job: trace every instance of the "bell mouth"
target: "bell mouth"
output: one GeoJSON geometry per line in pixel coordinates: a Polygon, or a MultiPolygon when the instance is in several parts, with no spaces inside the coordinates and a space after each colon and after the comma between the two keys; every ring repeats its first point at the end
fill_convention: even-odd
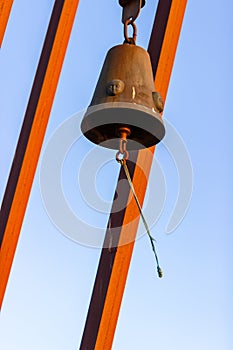
{"type": "Polygon", "coordinates": [[[145,106],[134,103],[124,102],[109,102],[88,107],[81,124],[81,130],[87,139],[94,143],[104,147],[117,150],[119,147],[119,128],[126,127],[130,129],[130,134],[127,138],[127,150],[137,150],[150,147],[155,145],[161,141],[165,134],[165,128],[159,113],[145,106]]]}

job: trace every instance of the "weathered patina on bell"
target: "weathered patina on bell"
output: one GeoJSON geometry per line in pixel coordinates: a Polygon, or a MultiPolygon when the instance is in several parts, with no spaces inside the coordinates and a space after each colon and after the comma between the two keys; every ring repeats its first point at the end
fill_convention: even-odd
{"type": "Polygon", "coordinates": [[[130,44],[123,44],[111,48],[107,54],[92,100],[85,114],[81,124],[81,129],[84,135],[91,141],[102,146],[114,149],[119,149],[119,130],[126,128],[130,131],[127,136],[127,149],[130,150],[143,148],[152,146],[158,143],[165,135],[165,128],[160,114],[163,108],[163,103],[159,94],[155,91],[151,63],[149,55],[146,50],[138,46],[130,44]]]}

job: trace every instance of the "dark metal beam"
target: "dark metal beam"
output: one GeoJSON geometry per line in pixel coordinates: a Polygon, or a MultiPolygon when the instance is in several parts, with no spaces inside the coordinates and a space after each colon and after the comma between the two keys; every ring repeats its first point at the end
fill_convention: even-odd
{"type": "Polygon", "coordinates": [[[28,103],[24,118],[15,153],[9,176],[1,207],[0,216],[0,248],[2,243],[3,238],[11,207],[23,161],[28,142],[29,137],[35,115],[35,113],[38,103],[40,94],[44,80],[46,71],[50,57],[54,40],[60,17],[64,2],[64,0],[60,0],[55,2],[45,40],[37,69],[28,103]]]}
{"type": "Polygon", "coordinates": [[[1,48],[5,32],[9,18],[13,2],[13,0],[0,0],[0,46],[1,48]]]}
{"type": "Polygon", "coordinates": [[[35,77],[23,123],[9,177],[3,200],[0,216],[0,241],[1,245],[0,256],[0,308],[2,303],[16,248],[33,180],[51,109],[68,43],[73,23],[79,0],[55,0],[54,6],[35,77]]]}

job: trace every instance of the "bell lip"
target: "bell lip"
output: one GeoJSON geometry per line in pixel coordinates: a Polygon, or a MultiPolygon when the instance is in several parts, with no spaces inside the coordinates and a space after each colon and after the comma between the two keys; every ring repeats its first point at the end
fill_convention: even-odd
{"type": "Polygon", "coordinates": [[[162,140],[165,135],[165,129],[163,121],[160,115],[154,108],[150,108],[146,106],[134,103],[126,102],[108,102],[100,104],[89,106],[84,116],[80,127],[83,134],[92,142],[99,144],[104,147],[114,149],[118,149],[114,142],[112,145],[107,139],[107,143],[104,138],[101,142],[96,142],[96,140],[90,136],[90,131],[97,128],[102,125],[112,125],[110,124],[125,125],[132,126],[147,132],[147,133],[152,135],[150,143],[146,144],[142,142],[141,147],[133,144],[133,142],[131,146],[129,142],[129,150],[138,149],[152,146],[158,143],[162,140]],[[138,118],[132,113],[133,111],[140,112],[144,114],[143,118],[138,118]],[[109,109],[111,112],[111,119],[109,119],[109,115],[106,113],[109,109]],[[102,111],[101,117],[96,117],[98,112],[102,111]],[[125,110],[125,113],[119,113],[119,109],[125,110]]]}

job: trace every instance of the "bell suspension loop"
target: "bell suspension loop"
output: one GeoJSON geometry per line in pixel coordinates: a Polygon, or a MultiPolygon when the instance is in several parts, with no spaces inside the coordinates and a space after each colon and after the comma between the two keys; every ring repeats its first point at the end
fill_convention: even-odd
{"type": "Polygon", "coordinates": [[[129,19],[124,22],[124,37],[125,39],[124,43],[132,44],[135,45],[136,43],[137,29],[136,24],[131,20],[129,19]],[[133,28],[133,37],[129,38],[128,33],[128,25],[131,25],[133,28]]]}
{"type": "Polygon", "coordinates": [[[122,22],[124,25],[124,36],[125,40],[124,43],[132,44],[134,45],[136,44],[137,28],[135,23],[134,23],[136,19],[139,15],[141,9],[145,4],[145,0],[119,0],[119,4],[123,7],[122,18],[122,22]],[[128,36],[128,27],[130,24],[133,28],[133,36],[131,37],[128,36]]]}

